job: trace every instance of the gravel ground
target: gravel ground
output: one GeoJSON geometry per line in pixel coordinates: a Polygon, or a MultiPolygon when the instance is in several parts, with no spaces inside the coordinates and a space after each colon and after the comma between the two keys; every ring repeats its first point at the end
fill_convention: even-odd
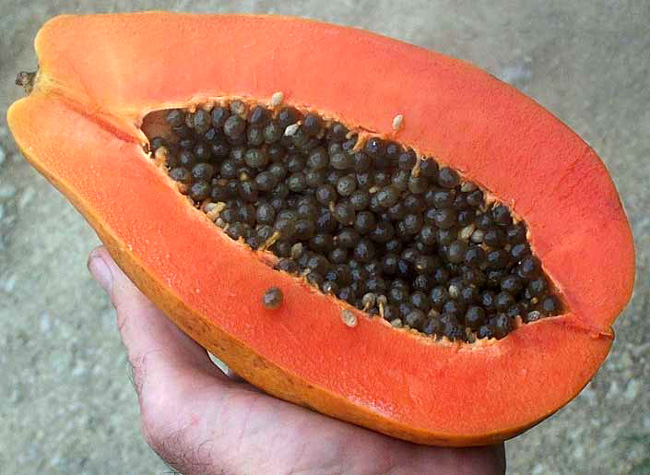
{"type": "MultiPolygon", "coordinates": [[[[547,1],[411,1],[336,1],[287,2],[273,1],[214,2],[200,1],[150,1],[138,2],[138,9],[167,9],[221,12],[236,11],[296,14],[366,28],[471,61],[534,97],[572,127],[600,153],[614,177],[632,224],[637,246],[637,282],[633,301],[615,325],[617,338],[608,360],[590,385],[565,409],[507,445],[509,472],[527,474],[650,474],[650,280],[648,269],[650,262],[650,108],[650,54],[650,1],[601,0],[547,1]]],[[[0,254],[0,372],[0,474],[53,473],[160,473],[169,471],[145,445],[139,432],[136,399],[130,386],[125,359],[108,302],[85,270],[86,254],[99,240],[74,209],[21,158],[8,132],[4,118],[8,105],[22,93],[12,85],[17,70],[34,68],[33,38],[40,25],[54,14],[106,11],[106,4],[83,0],[1,2],[0,7],[0,254]]],[[[116,11],[133,9],[132,2],[112,2],[116,11]]]]}

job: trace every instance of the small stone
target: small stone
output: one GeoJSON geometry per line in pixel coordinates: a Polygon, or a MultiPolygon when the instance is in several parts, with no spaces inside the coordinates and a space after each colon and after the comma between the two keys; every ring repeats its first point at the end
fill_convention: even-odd
{"type": "Polygon", "coordinates": [[[622,370],[626,369],[631,368],[634,366],[634,361],[629,353],[625,352],[626,353],[622,353],[619,359],[618,363],[617,368],[622,370]]]}
{"type": "Polygon", "coordinates": [[[632,379],[627,384],[623,394],[623,398],[631,402],[635,401],[638,395],[640,388],[641,384],[637,379],[632,379]]]}
{"type": "Polygon", "coordinates": [[[650,353],[650,342],[645,343],[640,345],[636,345],[631,348],[632,355],[636,358],[640,357],[649,353],[650,353]]]}
{"type": "Polygon", "coordinates": [[[84,366],[82,364],[78,363],[72,371],[72,375],[76,377],[82,376],[88,372],[88,369],[84,366]]]}
{"type": "Polygon", "coordinates": [[[358,320],[357,322],[357,317],[349,310],[345,309],[341,311],[340,317],[344,324],[347,326],[352,328],[357,326],[358,320]]]}
{"type": "Polygon", "coordinates": [[[42,314],[41,319],[41,324],[40,326],[42,331],[48,333],[51,328],[51,322],[50,315],[46,312],[42,314]]]}
{"type": "Polygon", "coordinates": [[[23,192],[18,201],[18,206],[21,210],[22,209],[33,199],[36,193],[34,189],[31,187],[27,187],[23,192]]]}
{"type": "Polygon", "coordinates": [[[606,395],[606,399],[616,399],[619,397],[620,393],[621,392],[617,381],[612,381],[608,391],[606,395]]]}
{"type": "Polygon", "coordinates": [[[396,327],[394,328],[399,328],[403,327],[403,324],[401,320],[397,318],[390,321],[391,326],[396,327]]]}
{"type": "Polygon", "coordinates": [[[15,274],[11,274],[5,279],[3,283],[3,287],[4,291],[8,293],[12,293],[15,288],[17,282],[17,278],[15,274]]]}
{"type": "Polygon", "coordinates": [[[0,199],[6,199],[11,198],[15,195],[16,191],[16,187],[15,186],[10,184],[7,184],[1,187],[0,188],[0,199]]]}
{"type": "Polygon", "coordinates": [[[531,472],[531,475],[540,475],[550,473],[550,470],[544,465],[540,463],[537,463],[533,468],[531,472]]]}
{"type": "Polygon", "coordinates": [[[21,387],[17,386],[12,389],[12,390],[9,396],[9,402],[12,403],[17,403],[23,400],[24,396],[24,392],[21,387]]]}

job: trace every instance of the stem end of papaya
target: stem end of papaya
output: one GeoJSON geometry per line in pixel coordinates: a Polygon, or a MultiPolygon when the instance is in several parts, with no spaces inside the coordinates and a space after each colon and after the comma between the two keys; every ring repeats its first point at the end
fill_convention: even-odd
{"type": "Polygon", "coordinates": [[[34,87],[37,74],[37,72],[29,72],[23,71],[19,72],[16,78],[15,84],[22,87],[28,95],[31,93],[34,87]]]}

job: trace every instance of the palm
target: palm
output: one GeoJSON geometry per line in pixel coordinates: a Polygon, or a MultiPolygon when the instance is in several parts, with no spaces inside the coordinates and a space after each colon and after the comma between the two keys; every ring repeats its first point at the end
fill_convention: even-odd
{"type": "MultiPolygon", "coordinates": [[[[105,285],[118,312],[119,327],[134,370],[134,381],[139,397],[143,421],[143,429],[149,443],[164,460],[183,473],[267,473],[271,474],[282,473],[498,473],[504,470],[503,446],[468,449],[449,449],[420,446],[396,440],[322,415],[268,396],[246,383],[228,377],[213,364],[204,350],[179,330],[146,299],[120,271],[103,248],[92,254],[106,264],[110,275],[110,283],[105,285]]],[[[95,276],[99,273],[96,259],[91,259],[91,270],[95,276]]]]}

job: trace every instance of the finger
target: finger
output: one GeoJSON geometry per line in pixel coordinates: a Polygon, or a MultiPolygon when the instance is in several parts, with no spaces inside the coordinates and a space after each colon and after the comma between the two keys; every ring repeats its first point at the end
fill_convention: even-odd
{"type": "Polygon", "coordinates": [[[185,385],[193,385],[206,383],[205,378],[228,380],[211,361],[206,351],[180,330],[141,293],[116,264],[103,246],[91,252],[88,264],[91,273],[107,292],[117,311],[118,328],[133,368],[133,377],[139,396],[146,386],[161,388],[165,386],[174,386],[179,389],[185,385]]]}

